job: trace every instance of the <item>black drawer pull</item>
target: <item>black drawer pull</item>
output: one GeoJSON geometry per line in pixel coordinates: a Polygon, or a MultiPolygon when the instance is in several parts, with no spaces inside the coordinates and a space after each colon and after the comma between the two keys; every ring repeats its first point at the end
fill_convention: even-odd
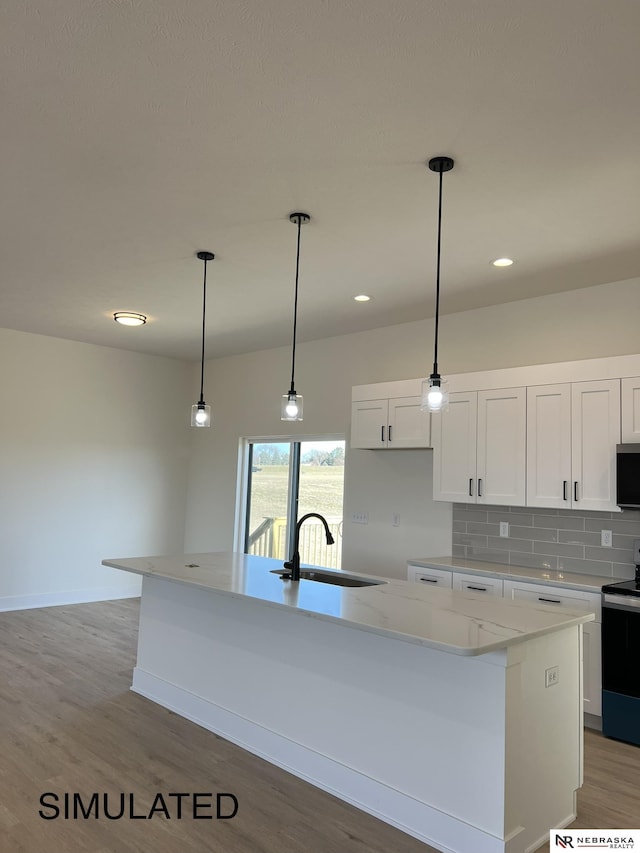
{"type": "Polygon", "coordinates": [[[434,578],[421,577],[418,579],[422,582],[434,583],[438,583],[440,579],[434,578]]]}
{"type": "Polygon", "coordinates": [[[538,599],[539,601],[547,603],[560,604],[562,603],[561,600],[557,600],[543,597],[539,596],[538,599]]]}
{"type": "Polygon", "coordinates": [[[488,588],[469,585],[467,585],[467,589],[475,591],[487,592],[488,588]]]}

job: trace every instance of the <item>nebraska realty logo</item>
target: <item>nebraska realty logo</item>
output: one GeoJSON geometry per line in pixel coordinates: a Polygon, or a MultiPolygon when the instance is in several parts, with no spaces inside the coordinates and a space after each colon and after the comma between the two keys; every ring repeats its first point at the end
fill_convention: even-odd
{"type": "Polygon", "coordinates": [[[593,829],[570,830],[566,829],[561,830],[553,829],[550,833],[550,851],[572,851],[589,849],[610,850],[640,850],[640,830],[615,830],[609,829],[605,830],[593,829]]]}

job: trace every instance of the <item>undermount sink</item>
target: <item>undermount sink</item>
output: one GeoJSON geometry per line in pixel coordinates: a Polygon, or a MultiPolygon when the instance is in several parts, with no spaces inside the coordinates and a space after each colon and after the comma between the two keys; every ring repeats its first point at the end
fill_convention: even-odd
{"type": "MultiPolygon", "coordinates": [[[[362,578],[345,575],[340,574],[336,572],[331,572],[314,569],[300,569],[300,579],[309,580],[346,587],[361,587],[384,584],[386,581],[379,579],[362,578]]],[[[272,573],[282,576],[289,573],[284,569],[272,570],[272,573]]]]}

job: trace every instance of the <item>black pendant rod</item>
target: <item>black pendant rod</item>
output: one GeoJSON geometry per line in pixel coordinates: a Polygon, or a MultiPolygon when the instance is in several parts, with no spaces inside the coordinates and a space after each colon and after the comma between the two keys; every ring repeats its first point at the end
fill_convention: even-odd
{"type": "Polygon", "coordinates": [[[298,303],[299,269],[301,233],[301,226],[310,220],[310,216],[305,213],[296,212],[291,214],[289,218],[292,223],[297,223],[298,228],[297,233],[296,267],[295,278],[294,312],[293,325],[292,357],[291,378],[290,394],[296,395],[294,378],[295,368],[296,343],[297,333],[297,307],[298,303]]]}
{"type": "Polygon", "coordinates": [[[435,317],[434,344],[434,356],[433,375],[438,376],[438,345],[439,323],[440,287],[441,249],[442,202],[443,173],[452,169],[455,161],[448,157],[435,157],[430,160],[428,165],[431,170],[439,173],[438,223],[437,240],[436,294],[435,317]]]}
{"type": "Polygon", "coordinates": [[[442,201],[443,174],[440,170],[439,177],[438,223],[437,236],[437,257],[436,280],[435,328],[434,349],[434,358],[433,373],[438,374],[438,346],[439,324],[440,286],[441,248],[442,201]]]}
{"type": "Polygon", "coordinates": [[[201,373],[200,394],[199,403],[204,404],[203,392],[204,378],[205,346],[205,331],[206,309],[207,266],[207,262],[213,260],[215,256],[212,252],[201,251],[197,253],[197,257],[204,262],[203,285],[203,300],[202,323],[201,363],[201,373]]]}

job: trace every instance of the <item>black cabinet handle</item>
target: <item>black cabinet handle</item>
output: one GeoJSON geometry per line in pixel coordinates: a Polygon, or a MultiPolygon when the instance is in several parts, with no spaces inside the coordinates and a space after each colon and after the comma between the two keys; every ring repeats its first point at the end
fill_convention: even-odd
{"type": "Polygon", "coordinates": [[[487,588],[485,587],[481,587],[469,585],[467,585],[467,589],[475,591],[487,592],[487,588]]]}
{"type": "Polygon", "coordinates": [[[564,480],[563,483],[563,500],[568,500],[567,491],[568,481],[564,480]]]}
{"type": "Polygon", "coordinates": [[[473,485],[473,478],[470,478],[469,481],[469,496],[473,496],[472,483],[473,485]]]}
{"type": "Polygon", "coordinates": [[[421,577],[418,579],[422,582],[434,583],[438,583],[438,578],[433,578],[421,577]]]}
{"type": "Polygon", "coordinates": [[[381,442],[383,442],[384,444],[385,438],[384,433],[385,429],[384,425],[382,426],[381,427],[381,442]]]}
{"type": "Polygon", "coordinates": [[[574,501],[578,501],[579,500],[578,495],[578,481],[574,481],[574,501]]]}
{"type": "Polygon", "coordinates": [[[389,425],[388,428],[388,441],[391,442],[392,440],[392,425],[389,425]]]}
{"type": "Polygon", "coordinates": [[[478,480],[478,497],[481,497],[482,495],[482,480],[480,477],[478,480]]]}
{"type": "Polygon", "coordinates": [[[556,600],[539,596],[538,599],[539,601],[547,603],[560,604],[562,603],[561,600],[556,600]]]}

